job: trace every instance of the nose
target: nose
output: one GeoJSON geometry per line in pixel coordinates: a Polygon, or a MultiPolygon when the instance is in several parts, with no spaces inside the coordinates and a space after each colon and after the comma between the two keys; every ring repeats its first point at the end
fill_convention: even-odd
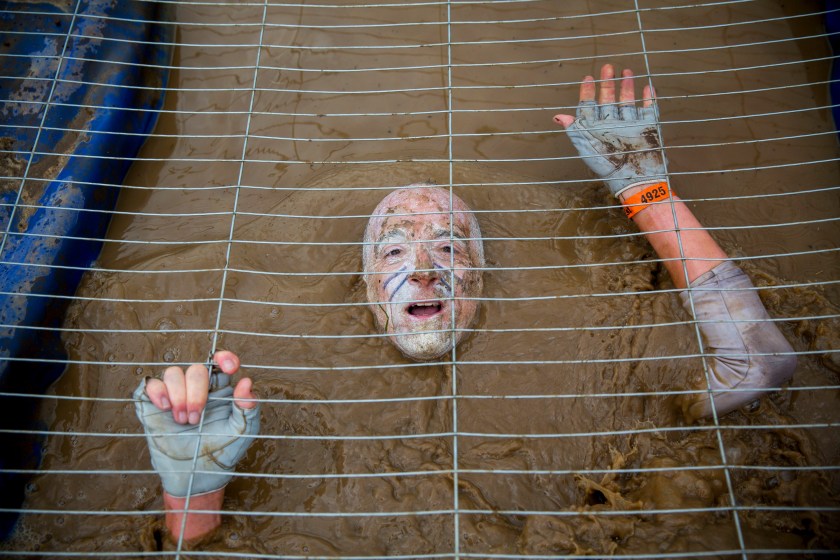
{"type": "Polygon", "coordinates": [[[418,243],[413,252],[413,265],[414,271],[409,274],[409,281],[413,284],[425,287],[435,285],[440,277],[440,270],[435,268],[429,249],[418,243]]]}

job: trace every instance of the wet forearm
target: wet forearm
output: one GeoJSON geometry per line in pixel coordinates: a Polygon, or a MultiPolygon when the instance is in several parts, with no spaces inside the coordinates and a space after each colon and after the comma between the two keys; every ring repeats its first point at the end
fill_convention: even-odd
{"type": "MultiPolygon", "coordinates": [[[[727,255],[700,223],[685,203],[674,195],[672,205],[670,201],[649,206],[634,216],[633,220],[649,241],[660,258],[665,259],[664,264],[677,288],[687,287],[686,272],[689,283],[727,259],[727,255]],[[684,270],[682,257],[686,258],[684,270]]],[[[626,199],[634,193],[635,189],[622,194],[622,199],[626,199]]]]}
{"type": "Polygon", "coordinates": [[[221,524],[221,511],[224,495],[224,488],[213,492],[192,496],[189,503],[189,510],[186,514],[186,523],[184,521],[186,498],[172,496],[164,491],[164,504],[167,511],[165,518],[167,528],[174,539],[179,539],[183,528],[184,539],[188,541],[194,541],[208,534],[221,524]],[[211,511],[214,513],[195,513],[195,511],[211,511]]]}

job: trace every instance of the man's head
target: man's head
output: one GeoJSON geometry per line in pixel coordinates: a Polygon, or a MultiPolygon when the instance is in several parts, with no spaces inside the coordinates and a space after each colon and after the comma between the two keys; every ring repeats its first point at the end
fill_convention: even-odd
{"type": "Polygon", "coordinates": [[[463,329],[469,327],[478,310],[478,300],[457,298],[478,298],[483,286],[481,269],[484,265],[483,245],[477,220],[464,201],[452,194],[447,190],[426,184],[409,186],[392,192],[381,201],[374,211],[365,231],[363,259],[368,300],[380,329],[391,335],[392,342],[406,355],[417,360],[433,359],[445,355],[462,337],[464,331],[452,333],[453,328],[463,329]]]}

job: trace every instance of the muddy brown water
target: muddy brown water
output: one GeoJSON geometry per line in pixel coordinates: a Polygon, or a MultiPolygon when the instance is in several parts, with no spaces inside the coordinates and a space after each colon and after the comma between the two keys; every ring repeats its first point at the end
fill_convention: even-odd
{"type": "MultiPolygon", "coordinates": [[[[464,554],[571,555],[715,553],[721,558],[740,547],[732,513],[729,498],[717,434],[709,422],[686,426],[675,395],[622,396],[697,388],[702,372],[696,337],[655,255],[588,173],[550,117],[577,101],[575,82],[607,60],[646,73],[633,1],[451,4],[451,28],[452,116],[449,121],[447,25],[382,26],[353,29],[317,26],[447,21],[446,5],[363,8],[269,7],[265,32],[250,121],[252,68],[207,69],[253,65],[260,34],[260,23],[262,6],[174,5],[173,16],[179,25],[166,111],[127,179],[110,232],[97,271],[86,276],[67,319],[66,345],[74,362],[50,395],[126,399],[143,376],[156,374],[167,364],[205,360],[220,309],[218,347],[237,351],[264,398],[261,433],[285,437],[261,440],[252,447],[238,471],[278,476],[239,477],[227,488],[223,526],[200,549],[240,554],[348,556],[452,555],[456,547],[464,554]],[[484,300],[475,332],[457,348],[458,365],[414,365],[378,336],[362,302],[360,245],[366,217],[388,189],[422,179],[450,185],[448,127],[452,128],[454,190],[478,211],[488,258],[484,300]],[[488,22],[610,12],[601,16],[516,23],[488,22]],[[223,287],[223,271],[231,231],[230,268],[223,287]],[[408,66],[417,70],[336,71],[408,66]],[[456,465],[459,514],[453,516],[456,465]]],[[[838,397],[837,318],[812,319],[838,313],[838,195],[838,154],[826,86],[830,52],[824,37],[819,2],[759,2],[641,12],[645,44],[658,91],[673,184],[715,236],[764,289],[761,297],[801,357],[792,388],[722,419],[721,434],[746,548],[768,550],[761,558],[791,558],[784,550],[832,549],[838,546],[838,397]]],[[[82,470],[83,474],[43,473],[32,479],[17,531],[2,547],[14,550],[114,553],[171,549],[161,529],[161,493],[156,475],[120,473],[150,466],[134,410],[130,401],[47,399],[42,406],[48,429],[66,434],[48,438],[43,470],[82,470]]],[[[642,1],[642,9],[695,3],[642,1]]]]}

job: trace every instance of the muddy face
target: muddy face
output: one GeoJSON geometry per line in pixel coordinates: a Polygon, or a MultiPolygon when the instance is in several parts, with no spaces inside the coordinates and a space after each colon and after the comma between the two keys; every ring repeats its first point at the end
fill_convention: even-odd
{"type": "Polygon", "coordinates": [[[463,337],[464,331],[474,320],[479,304],[474,298],[480,297],[483,283],[480,269],[483,265],[483,251],[478,224],[470,209],[460,198],[453,196],[450,213],[450,193],[444,189],[426,186],[415,186],[393,192],[380,202],[366,228],[363,260],[368,300],[380,330],[391,335],[390,340],[407,356],[416,360],[428,360],[444,356],[463,337]]]}

